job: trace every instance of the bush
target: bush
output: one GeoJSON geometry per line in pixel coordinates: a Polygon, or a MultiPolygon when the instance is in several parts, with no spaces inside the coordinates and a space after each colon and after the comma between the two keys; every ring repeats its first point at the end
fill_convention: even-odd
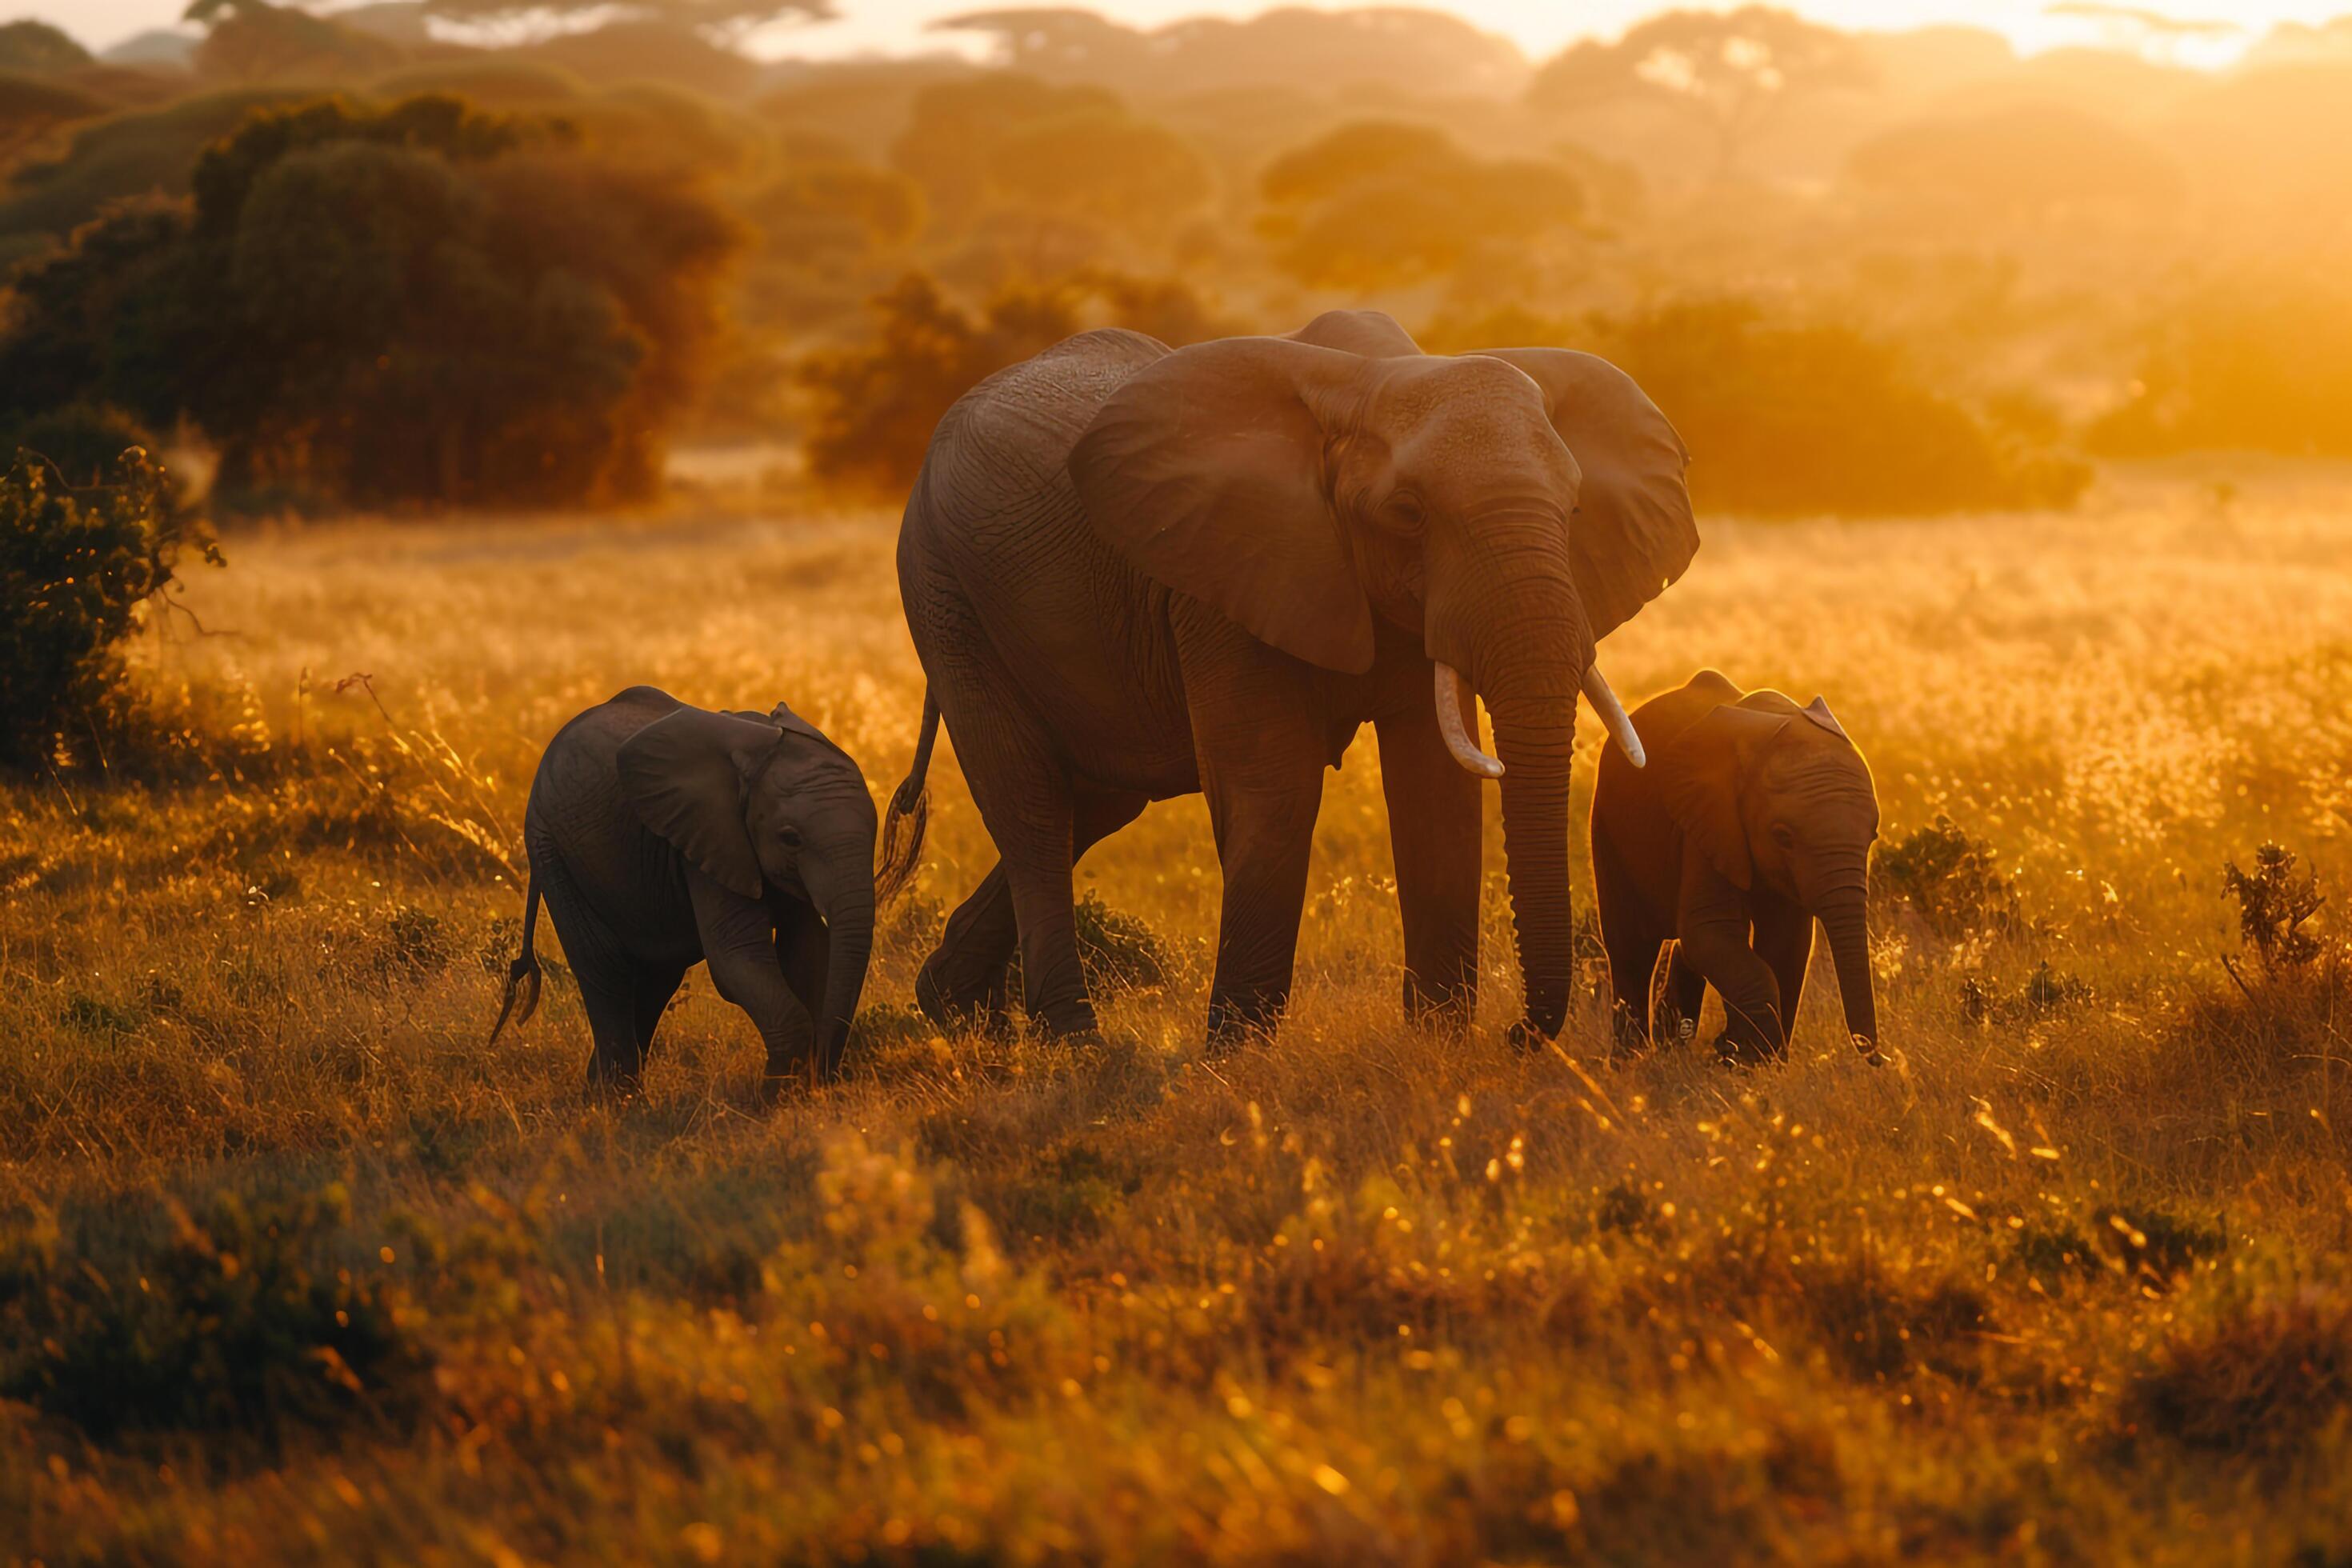
{"type": "Polygon", "coordinates": [[[1895,347],[1842,323],[1784,318],[1748,300],[1723,299],[1675,302],[1626,315],[1558,321],[1513,309],[1435,323],[1423,338],[1432,348],[1467,349],[1530,342],[1556,342],[1599,353],[1630,374],[1676,425],[1693,454],[1689,483],[1703,506],[1764,515],[1921,515],[1985,508],[2070,507],[2088,485],[2091,469],[2079,460],[1997,423],[1928,384],[1895,347]]]}
{"type": "Polygon", "coordinates": [[[2126,398],[2093,426],[2089,436],[2095,449],[2120,457],[2155,457],[2196,450],[2232,449],[2326,458],[2352,457],[2352,292],[2340,285],[2249,278],[2169,303],[2153,315],[2142,336],[2139,368],[2126,398]]]}
{"type": "Polygon", "coordinates": [[[2228,1454],[2276,1459],[2291,1456],[2352,1405],[2352,1310],[2340,1300],[2304,1300],[2285,1305],[2240,1308],[2199,1332],[2183,1335],[2168,1347],[2157,1366],[2136,1378],[2126,1393],[2122,1409],[2129,1423],[2187,1446],[2228,1454]]]}
{"type": "Polygon", "coordinates": [[[659,479],[661,431],[694,395],[717,324],[717,278],[737,245],[733,225],[688,183],[592,159],[562,124],[479,114],[452,98],[420,97],[378,110],[331,100],[256,113],[196,162],[191,203],[121,206],[78,231],[66,251],[19,274],[16,320],[0,343],[0,419],[76,400],[110,401],[158,426],[186,416],[219,448],[218,490],[299,490],[364,502],[568,502],[641,496],[659,479]]]}
{"type": "Polygon", "coordinates": [[[114,647],[136,626],[140,612],[173,584],[181,550],[194,544],[215,565],[221,558],[208,537],[173,506],[162,469],[135,447],[119,458],[111,486],[75,491],[47,464],[26,453],[0,479],[0,764],[30,768],[52,758],[68,730],[93,734],[117,692],[120,678],[114,647]]]}
{"type": "Polygon", "coordinates": [[[1898,913],[1908,911],[1943,941],[1959,941],[1980,932],[2009,934],[2020,930],[2023,923],[2015,889],[1999,868],[1990,845],[1971,837],[1948,816],[1939,814],[1935,822],[1875,852],[1873,866],[1874,894],[1898,913]]]}
{"type": "Polygon", "coordinates": [[[101,1443],[129,1433],[176,1431],[250,1435],[274,1449],[298,1427],[327,1427],[365,1412],[398,1414],[416,1391],[427,1362],[401,1326],[396,1296],[389,1283],[336,1267],[325,1254],[350,1211],[339,1184],[311,1195],[249,1209],[233,1195],[222,1194],[198,1220],[173,1206],[172,1238],[161,1248],[110,1273],[85,1258],[61,1258],[54,1228],[21,1223],[0,1237],[0,1392],[68,1420],[101,1443]]]}
{"type": "Polygon", "coordinates": [[[1092,326],[1125,325],[1177,345],[1220,334],[1226,328],[1183,283],[1087,271],[1052,283],[1012,286],[1000,290],[977,312],[956,304],[929,276],[912,272],[874,302],[880,331],[868,343],[819,351],[803,361],[797,377],[814,401],[814,421],[807,441],[809,468],[821,481],[901,495],[920,469],[935,426],[954,402],[983,378],[1092,326]]]}

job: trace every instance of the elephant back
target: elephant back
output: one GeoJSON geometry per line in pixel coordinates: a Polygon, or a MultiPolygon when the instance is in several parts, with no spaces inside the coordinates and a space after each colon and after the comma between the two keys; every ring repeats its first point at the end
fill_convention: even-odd
{"type": "Polygon", "coordinates": [[[1081,332],[981,381],[955,403],[937,425],[913,500],[952,511],[984,498],[986,508],[1018,508],[1035,501],[1039,490],[1067,484],[1066,456],[1104,403],[1136,371],[1170,353],[1168,345],[1144,334],[1119,328],[1081,332]]]}

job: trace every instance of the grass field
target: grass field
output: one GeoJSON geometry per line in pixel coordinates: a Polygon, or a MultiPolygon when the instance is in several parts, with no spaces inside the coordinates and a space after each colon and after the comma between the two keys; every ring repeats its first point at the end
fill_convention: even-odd
{"type": "Polygon", "coordinates": [[[2174,478],[2114,481],[2076,515],[1856,527],[1714,525],[1691,574],[1602,650],[1628,703],[1704,666],[1831,702],[1874,763],[1891,847],[1948,816],[1989,858],[1880,880],[1885,1068],[1845,1048],[1825,959],[1790,1063],[1738,1074],[1689,1047],[1614,1065],[1589,1000],[1553,1055],[1516,1056],[1500,1037],[1517,1005],[1494,845],[1484,1006],[1470,1039],[1423,1037],[1402,1022],[1384,820],[1369,744],[1328,781],[1294,1015],[1276,1045],[1203,1063],[1196,1051],[1219,878],[1198,801],[1162,805],[1082,866],[1118,975],[1101,1052],[936,1037],[908,1006],[913,965],[991,854],[944,752],[927,868],[884,934],[845,1082],[762,1111],[754,1032],[696,976],[668,1020],[642,1098],[615,1110],[582,1101],[585,1025],[560,971],[530,1026],[483,1046],[518,931],[517,829],[537,746],[572,711],[637,681],[715,707],[793,702],[893,785],[909,757],[921,696],[879,515],[337,526],[231,540],[220,571],[139,652],[139,679],[184,737],[175,759],[0,790],[0,1555],[13,1561],[1339,1562],[1745,1561],[2352,1562],[2352,992],[2336,958],[2268,971],[2241,942],[2221,867],[2279,840],[2335,895],[2308,928],[2338,943],[2352,888],[2352,485],[2293,474],[2219,490],[2174,478]]]}

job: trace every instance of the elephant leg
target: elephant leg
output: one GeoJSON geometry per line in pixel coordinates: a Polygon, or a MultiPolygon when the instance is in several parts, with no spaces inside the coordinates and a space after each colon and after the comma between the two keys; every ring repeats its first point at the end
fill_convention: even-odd
{"type": "Polygon", "coordinates": [[[1324,710],[1310,668],[1204,611],[1177,626],[1201,782],[1210,812],[1223,879],[1216,964],[1210,994],[1207,1033],[1211,1049],[1227,1048],[1250,1033],[1273,1028],[1286,1007],[1292,981],[1328,741],[1324,710]]]}
{"type": "Polygon", "coordinates": [[[1792,1040],[1814,941],[1814,918],[1809,910],[1785,899],[1759,896],[1755,902],[1754,943],[1758,955],[1772,970],[1779,993],[1784,1051],[1792,1040]]]}
{"type": "Polygon", "coordinates": [[[731,892],[689,864],[686,876],[704,957],[714,985],[723,1000],[745,1012],[760,1033],[766,1053],[765,1076],[770,1082],[814,1077],[816,1015],[804,1006],[787,980],[779,957],[773,915],[763,901],[731,892]]]}
{"type": "Polygon", "coordinates": [[[1703,1008],[1706,979],[1690,959],[1681,942],[1671,942],[1665,956],[1666,971],[1662,980],[1656,983],[1651,998],[1653,1039],[1678,1041],[1696,1033],[1703,1008]]]}
{"type": "Polygon", "coordinates": [[[1483,803],[1479,782],[1453,760],[1439,730],[1426,679],[1415,684],[1415,699],[1374,720],[1393,852],[1404,952],[1403,998],[1407,1017],[1456,1031],[1466,1027],[1475,1013],[1477,991],[1483,803]]]}
{"type": "Polygon", "coordinates": [[[637,1026],[638,968],[608,922],[589,904],[555,854],[541,856],[535,867],[548,910],[582,996],[593,1041],[585,1080],[590,1094],[634,1093],[642,1079],[644,1050],[637,1026]]]}
{"type": "Polygon", "coordinates": [[[1672,942],[1672,931],[1650,916],[1634,893],[1633,880],[1622,868],[1614,845],[1597,826],[1593,834],[1592,855],[1596,910],[1610,972],[1612,1029],[1615,1050],[1621,1053],[1637,1053],[1649,1047],[1654,1037],[1653,1029],[1653,987],[1661,948],[1672,942]]]}
{"type": "Polygon", "coordinates": [[[992,866],[979,886],[949,915],[940,941],[919,970],[915,984],[915,998],[925,1016],[942,1029],[976,1028],[994,1037],[1010,1032],[1008,968],[1018,943],[1018,929],[1008,879],[1001,861],[992,866]]]}
{"type": "MultiPolygon", "coordinates": [[[[942,1027],[978,1027],[993,1036],[1009,1030],[1009,967],[1018,945],[1018,931],[1008,879],[1000,861],[968,899],[950,915],[940,942],[917,975],[916,998],[927,1016],[942,1027]]],[[[1073,797],[1073,861],[1082,858],[1094,845],[1137,819],[1149,802],[1141,794],[1081,789],[1073,797]]]]}
{"type": "Polygon", "coordinates": [[[1770,967],[1750,946],[1751,908],[1748,896],[1724,879],[1701,855],[1686,860],[1679,919],[1678,959],[1690,964],[1723,999],[1727,1016],[1725,1032],[1715,1044],[1729,1058],[1748,1061],[1785,1052],[1785,1032],[1778,983],[1770,967]]]}
{"type": "Polygon", "coordinates": [[[639,1062],[649,1058],[656,1026],[682,983],[686,969],[668,964],[656,965],[639,963],[635,968],[633,1013],[639,1062]]]}

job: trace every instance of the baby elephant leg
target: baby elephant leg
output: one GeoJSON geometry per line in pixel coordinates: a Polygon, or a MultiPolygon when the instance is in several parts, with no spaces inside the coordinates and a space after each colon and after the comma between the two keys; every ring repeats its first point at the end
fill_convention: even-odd
{"type": "Polygon", "coordinates": [[[551,863],[539,870],[550,915],[582,995],[593,1042],[586,1076],[586,1089],[593,1096],[632,1094],[641,1082],[644,1061],[644,1039],[639,1031],[639,969],[608,923],[587,902],[560,866],[551,863]]]}
{"type": "Polygon", "coordinates": [[[689,867],[688,886],[704,956],[715,988],[723,999],[744,1011],[760,1032],[767,1054],[766,1077],[772,1081],[787,1079],[807,1081],[814,1075],[815,1021],[793,991],[778,959],[773,916],[763,902],[730,891],[689,867]]]}

